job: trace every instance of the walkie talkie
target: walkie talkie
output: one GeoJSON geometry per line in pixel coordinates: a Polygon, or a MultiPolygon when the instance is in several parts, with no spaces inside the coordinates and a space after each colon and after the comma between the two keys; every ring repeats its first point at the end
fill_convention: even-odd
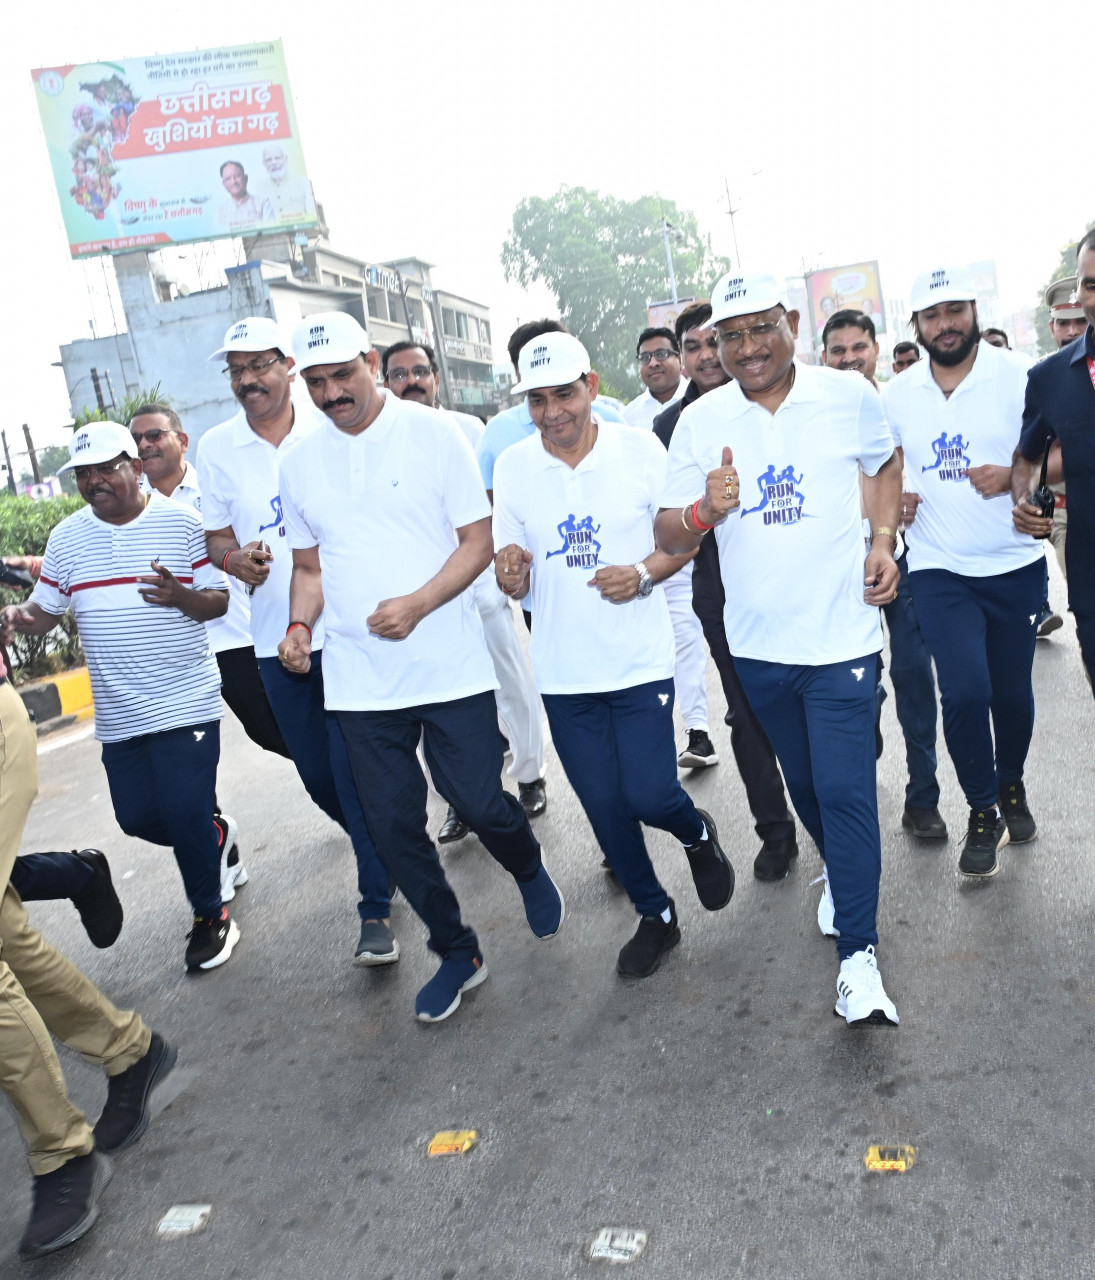
{"type": "MultiPolygon", "coordinates": [[[[1029,500],[1032,505],[1038,508],[1040,516],[1047,519],[1053,517],[1057,498],[1047,483],[1047,472],[1049,456],[1049,443],[1047,443],[1041,466],[1038,486],[1031,494],[1029,500]]],[[[1039,536],[1043,538],[1048,537],[1048,533],[1039,536]]]]}

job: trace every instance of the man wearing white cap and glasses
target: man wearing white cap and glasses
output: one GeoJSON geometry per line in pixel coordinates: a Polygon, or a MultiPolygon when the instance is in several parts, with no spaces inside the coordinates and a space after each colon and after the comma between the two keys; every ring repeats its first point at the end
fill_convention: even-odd
{"type": "Polygon", "coordinates": [[[875,955],[881,852],[875,777],[875,676],[882,638],[878,606],[895,597],[899,571],[893,557],[902,472],[877,395],[866,381],[827,368],[799,365],[793,355],[799,320],[773,276],[730,274],[718,281],[711,299],[722,364],[733,381],[713,390],[683,411],[670,446],[668,476],[656,525],[657,544],[670,555],[689,551],[714,529],[726,598],[726,635],[744,690],[780,761],[794,807],[825,859],[825,883],[818,918],[824,932],[836,935],[840,963],[835,1011],[851,1025],[898,1022],[897,1011],[882,986],[875,955]],[[863,510],[871,522],[869,548],[863,543],[863,510]]]}
{"type": "Polygon", "coordinates": [[[989,877],[999,872],[998,851],[1008,843],[1032,841],[1037,829],[1026,802],[1023,772],[1034,723],[1032,669],[1045,573],[1043,549],[1036,540],[1012,527],[1009,481],[1012,455],[1019,441],[1027,379],[1027,362],[980,340],[973,276],[966,267],[943,266],[920,273],[912,287],[913,328],[928,357],[886,387],[882,401],[918,502],[907,536],[910,591],[921,632],[936,664],[946,744],[971,812],[958,870],[971,877],[989,877]]]}
{"type": "Polygon", "coordinates": [[[460,1005],[461,993],[482,982],[487,972],[475,933],[460,920],[460,908],[426,832],[426,784],[416,754],[420,739],[435,786],[518,883],[529,925],[538,938],[552,937],[563,923],[563,899],[545,869],[524,808],[501,787],[502,751],[494,694],[497,684],[469,585],[491,560],[490,509],[473,453],[464,435],[446,416],[377,387],[378,355],[358,321],[341,312],[312,315],[293,333],[293,353],[314,404],[328,421],[280,462],[281,492],[293,564],[289,623],[278,653],[288,671],[309,670],[313,629],[322,611],[325,622],[324,681],[326,707],[338,714],[358,793],[379,856],[430,933],[429,946],[443,962],[417,996],[414,1015],[426,1023],[444,1020],[460,1005]]]}
{"type": "Polygon", "coordinates": [[[114,422],[93,422],[75,431],[64,470],[72,470],[87,507],[64,519],[50,534],[38,583],[26,606],[10,606],[3,611],[0,643],[11,630],[43,636],[73,608],[89,668],[95,704],[95,725],[117,820],[127,835],[172,847],[195,915],[185,959],[188,969],[213,969],[229,959],[240,932],[221,899],[225,831],[214,823],[214,798],[220,747],[220,676],[204,624],[228,610],[228,583],[222,571],[210,562],[197,513],[139,485],[142,469],[130,431],[114,422]]]}
{"type": "Polygon", "coordinates": [[[701,903],[709,910],[722,909],[731,899],[735,876],[718,842],[712,816],[697,809],[678,781],[673,716],[674,633],[661,583],[690,561],[694,552],[672,557],[654,548],[653,521],[666,467],[666,451],[649,430],[599,421],[592,408],[599,384],[582,343],[568,333],[547,333],[525,345],[519,356],[520,380],[513,390],[524,393],[538,434],[505,451],[494,466],[496,572],[500,588],[513,598],[533,597],[534,626],[529,650],[557,752],[606,857],[641,918],[636,934],[619,953],[617,971],[624,977],[648,977],[680,936],[674,903],[657,878],[643,839],[642,822],[669,831],[685,848],[701,903]]]}
{"type": "Polygon", "coordinates": [[[357,862],[360,929],[354,964],[372,966],[397,962],[400,950],[390,928],[389,878],[378,857],[357,799],[338,722],[325,712],[322,666],[323,619],[315,622],[313,660],[307,673],[288,672],[278,660],[278,647],[289,620],[289,587],[293,560],[287,542],[278,475],[279,462],[325,421],[306,395],[292,396],[293,364],[288,337],[267,317],[246,317],[229,328],[223,344],[209,359],[226,362],[224,372],[241,407],[235,417],[205,433],[198,445],[198,471],[203,497],[203,517],[211,559],[250,590],[250,622],[261,678],[273,712],[302,782],[315,803],[350,836],[357,862]]]}

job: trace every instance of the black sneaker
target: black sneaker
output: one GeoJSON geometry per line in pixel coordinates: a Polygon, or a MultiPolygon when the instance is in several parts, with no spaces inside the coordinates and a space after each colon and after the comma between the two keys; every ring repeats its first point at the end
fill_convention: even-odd
{"type": "Polygon", "coordinates": [[[107,859],[101,851],[93,849],[83,849],[75,855],[90,866],[93,877],[91,883],[84,892],[72,898],[88,936],[95,947],[102,949],[108,948],[117,940],[122,928],[124,916],[122,905],[114,888],[107,859]]]}
{"type": "Polygon", "coordinates": [[[755,879],[767,882],[779,881],[788,875],[793,861],[798,855],[797,836],[793,830],[789,835],[782,837],[772,837],[765,839],[761,849],[754,861],[753,867],[755,879]]]}
{"type": "Polygon", "coordinates": [[[229,916],[227,909],[222,907],[220,915],[215,917],[195,917],[193,928],[189,934],[185,961],[187,969],[210,970],[224,964],[230,957],[240,934],[238,926],[229,916]]]}
{"type": "Polygon", "coordinates": [[[1063,626],[1063,619],[1053,611],[1050,606],[1046,603],[1040,616],[1036,635],[1037,639],[1047,638],[1063,626]]]}
{"type": "Polygon", "coordinates": [[[94,1150],[88,1155],[71,1159],[54,1172],[34,1177],[34,1200],[31,1215],[19,1246],[19,1256],[24,1262],[45,1256],[77,1241],[93,1227],[98,1217],[97,1200],[110,1181],[113,1172],[110,1159],[94,1150]]]}
{"type": "Polygon", "coordinates": [[[707,837],[693,845],[684,847],[700,902],[708,911],[720,910],[728,904],[733,894],[735,878],[733,869],[718,841],[715,823],[710,814],[701,809],[696,809],[707,829],[707,837]]]}
{"type": "Polygon", "coordinates": [[[971,810],[966,839],[959,862],[959,870],[965,875],[977,877],[992,877],[1000,870],[996,854],[1010,841],[1007,826],[995,807],[990,811],[971,810]]]}
{"type": "Polygon", "coordinates": [[[946,839],[949,832],[937,806],[926,808],[916,807],[905,804],[901,819],[902,827],[916,837],[922,839],[946,839]]]}
{"type": "Polygon", "coordinates": [[[674,902],[669,899],[670,921],[666,924],[659,915],[642,917],[635,935],[620,951],[617,964],[617,971],[621,976],[639,978],[648,976],[656,971],[665,952],[679,943],[681,937],[674,902]]]}
{"type": "Polygon", "coordinates": [[[527,816],[531,819],[540,816],[546,809],[546,788],[544,779],[538,779],[530,783],[518,783],[519,798],[527,816]]]}
{"type": "Polygon", "coordinates": [[[705,768],[715,765],[719,762],[719,758],[706,730],[698,729],[688,729],[688,744],[678,757],[678,766],[682,768],[705,768]]]}
{"type": "Polygon", "coordinates": [[[999,798],[1000,808],[1007,826],[1010,844],[1022,844],[1034,840],[1037,835],[1037,827],[1027,805],[1025,787],[1022,782],[1003,785],[999,798]]]}
{"type": "Polygon", "coordinates": [[[469,828],[458,816],[453,807],[449,805],[446,819],[440,830],[437,840],[437,844],[445,844],[457,841],[465,837],[469,833],[469,828]]]}
{"type": "Polygon", "coordinates": [[[100,1151],[111,1154],[124,1150],[134,1144],[147,1129],[150,1117],[149,1100],[152,1092],[172,1070],[177,1060],[177,1049],[153,1031],[149,1049],[145,1056],[123,1073],[109,1078],[107,1102],[94,1128],[95,1144],[100,1151]]]}

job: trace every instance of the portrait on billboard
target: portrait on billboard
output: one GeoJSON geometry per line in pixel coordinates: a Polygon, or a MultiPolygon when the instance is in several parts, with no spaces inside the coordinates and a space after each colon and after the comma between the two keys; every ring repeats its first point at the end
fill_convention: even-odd
{"type": "Polygon", "coordinates": [[[877,260],[832,269],[810,272],[805,277],[809,306],[809,316],[813,336],[819,339],[829,317],[837,311],[848,309],[859,310],[870,317],[878,333],[885,333],[885,316],[877,260]]]}

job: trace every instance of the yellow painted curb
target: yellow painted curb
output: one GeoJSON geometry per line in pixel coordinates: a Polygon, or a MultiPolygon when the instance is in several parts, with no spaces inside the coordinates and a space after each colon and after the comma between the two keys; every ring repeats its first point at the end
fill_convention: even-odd
{"type": "Polygon", "coordinates": [[[44,678],[42,682],[54,684],[57,688],[63,715],[75,715],[81,720],[89,718],[94,715],[94,710],[88,669],[83,667],[44,678]]]}

